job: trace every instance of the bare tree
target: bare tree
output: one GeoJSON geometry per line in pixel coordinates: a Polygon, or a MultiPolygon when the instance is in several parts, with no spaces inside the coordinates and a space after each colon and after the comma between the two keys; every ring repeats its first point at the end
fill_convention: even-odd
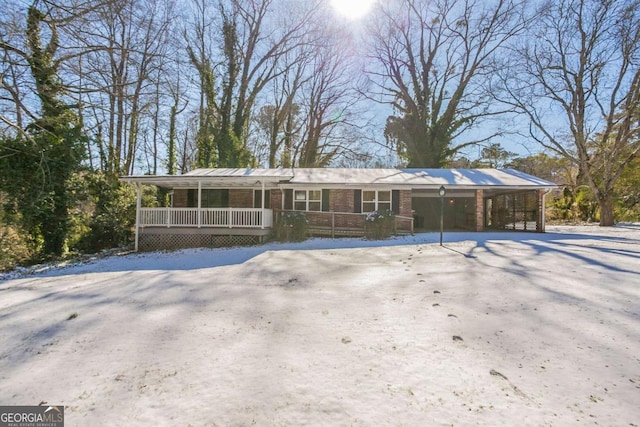
{"type": "MultiPolygon", "coordinates": [[[[187,30],[188,48],[190,59],[199,72],[201,91],[205,93],[208,122],[202,121],[199,134],[203,133],[203,126],[209,126],[207,144],[199,144],[198,150],[209,149],[211,153],[198,153],[199,166],[221,166],[234,167],[253,163],[247,145],[249,124],[258,107],[257,100],[275,79],[287,70],[281,66],[282,59],[304,42],[305,30],[318,5],[317,1],[306,3],[301,7],[289,9],[290,13],[283,13],[282,2],[251,0],[229,0],[220,2],[219,15],[198,20],[195,30],[187,30]],[[204,29],[211,21],[217,24],[217,39],[204,29]]],[[[208,12],[204,7],[199,12],[204,17],[208,12]]]]}
{"type": "Polygon", "coordinates": [[[297,161],[298,167],[326,167],[338,156],[346,154],[359,136],[355,130],[357,126],[354,118],[360,98],[359,83],[355,67],[349,57],[349,52],[344,50],[340,42],[349,36],[338,28],[332,28],[332,34],[325,35],[322,45],[315,48],[316,52],[310,65],[310,80],[302,87],[300,103],[303,107],[305,125],[302,131],[300,144],[296,150],[299,154],[297,161]]]}
{"type": "Polygon", "coordinates": [[[372,32],[372,51],[368,73],[379,89],[374,99],[381,99],[394,107],[394,114],[387,119],[385,134],[389,142],[396,146],[398,153],[407,160],[410,167],[442,167],[448,159],[464,147],[488,141],[497,134],[484,135],[462,142],[460,138],[484,120],[502,113],[493,106],[484,85],[494,70],[493,61],[505,44],[524,30],[523,0],[437,0],[433,1],[404,0],[388,2],[381,10],[372,32]]]}
{"type": "Polygon", "coordinates": [[[529,135],[542,146],[572,161],[579,169],[579,178],[590,187],[600,206],[600,226],[614,225],[613,201],[615,184],[631,161],[638,156],[640,148],[639,128],[640,84],[640,4],[637,0],[623,1],[601,0],[563,0],[544,4],[535,27],[537,31],[529,36],[530,42],[525,48],[517,50],[512,71],[501,78],[509,98],[503,100],[527,117],[530,124],[529,135]]]}
{"type": "Polygon", "coordinates": [[[167,2],[160,3],[146,0],[112,0],[98,8],[73,30],[75,38],[85,44],[81,48],[87,51],[83,56],[82,67],[70,71],[82,76],[83,86],[82,91],[86,95],[84,108],[88,111],[86,125],[95,138],[103,162],[100,168],[112,174],[133,173],[139,144],[139,138],[144,128],[156,129],[153,105],[159,101],[157,95],[157,82],[163,79],[162,63],[166,60],[169,43],[169,34],[172,5],[167,2]]]}
{"type": "Polygon", "coordinates": [[[264,153],[268,167],[273,168],[278,166],[287,167],[292,167],[293,148],[300,132],[301,125],[300,120],[300,105],[296,103],[298,93],[302,85],[311,78],[305,74],[305,69],[307,65],[307,47],[301,46],[298,50],[284,56],[281,66],[286,70],[275,78],[272,84],[272,97],[268,98],[265,105],[261,106],[254,118],[258,136],[253,138],[254,142],[254,155],[260,164],[260,154],[264,153]]]}

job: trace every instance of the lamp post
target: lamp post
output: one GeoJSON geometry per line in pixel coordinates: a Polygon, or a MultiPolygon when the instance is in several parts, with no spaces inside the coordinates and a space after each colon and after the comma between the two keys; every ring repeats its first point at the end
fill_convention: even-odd
{"type": "Polygon", "coordinates": [[[440,246],[443,246],[443,224],[444,204],[444,197],[446,194],[446,190],[444,186],[445,185],[441,185],[439,189],[439,194],[441,203],[440,222],[440,246]]]}

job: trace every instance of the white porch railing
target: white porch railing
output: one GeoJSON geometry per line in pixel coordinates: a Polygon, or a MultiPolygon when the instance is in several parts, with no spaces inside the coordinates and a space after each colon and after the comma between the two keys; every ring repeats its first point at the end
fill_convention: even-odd
{"type": "Polygon", "coordinates": [[[141,208],[140,213],[140,226],[191,227],[210,227],[233,228],[268,228],[273,226],[273,211],[269,209],[253,208],[255,209],[242,208],[141,208]]]}

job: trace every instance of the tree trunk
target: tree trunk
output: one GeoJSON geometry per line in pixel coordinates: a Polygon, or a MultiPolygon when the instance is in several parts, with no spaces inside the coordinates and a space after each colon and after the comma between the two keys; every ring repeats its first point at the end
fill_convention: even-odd
{"type": "Polygon", "coordinates": [[[598,197],[598,201],[600,210],[600,226],[614,226],[615,224],[613,204],[613,199],[612,192],[608,192],[607,194],[598,197]]]}

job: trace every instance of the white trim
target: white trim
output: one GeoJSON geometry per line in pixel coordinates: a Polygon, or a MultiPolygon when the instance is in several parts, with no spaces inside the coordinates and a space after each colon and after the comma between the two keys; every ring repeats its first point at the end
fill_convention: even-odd
{"type": "Polygon", "coordinates": [[[202,222],[202,208],[201,204],[202,196],[202,183],[199,179],[198,184],[198,193],[197,214],[197,224],[198,228],[201,228],[202,222]]]}

